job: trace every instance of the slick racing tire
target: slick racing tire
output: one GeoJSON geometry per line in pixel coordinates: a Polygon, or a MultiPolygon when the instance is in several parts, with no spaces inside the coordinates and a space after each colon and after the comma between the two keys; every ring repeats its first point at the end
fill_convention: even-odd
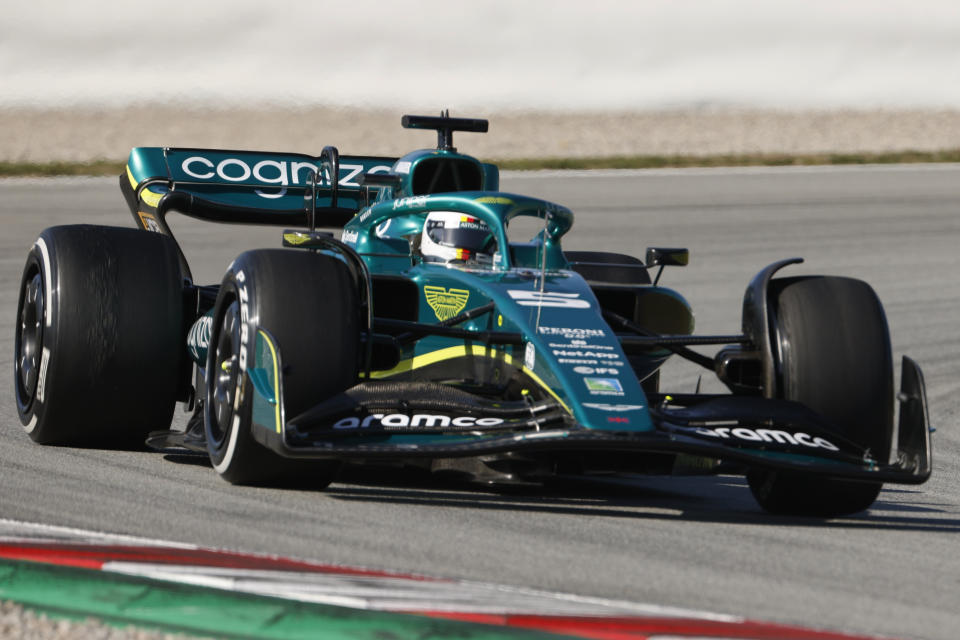
{"type": "MultiPolygon", "coordinates": [[[[867,448],[876,461],[887,463],[889,459],[893,424],[893,390],[891,345],[883,307],[873,289],[865,282],[847,278],[821,277],[775,279],[771,283],[770,298],[775,356],[779,370],[780,397],[800,402],[819,413],[841,430],[840,436],[867,448]]],[[[748,484],[762,508],[773,513],[827,517],[864,511],[876,500],[882,483],[845,480],[794,472],[755,469],[748,473],[748,484]]]]}
{"type": "Polygon", "coordinates": [[[640,259],[629,255],[609,252],[579,251],[564,251],[564,257],[571,263],[594,263],[592,264],[572,264],[571,268],[588,281],[616,284],[635,284],[642,285],[651,284],[649,273],[640,259]]]}
{"type": "Polygon", "coordinates": [[[176,400],[183,344],[183,306],[182,281],[177,248],[168,236],[132,229],[86,225],[57,226],[44,230],[28,254],[20,288],[15,337],[15,396],[20,419],[32,440],[45,444],[106,443],[125,446],[142,442],[149,430],[169,428],[176,400]]]}
{"type": "Polygon", "coordinates": [[[282,365],[283,410],[287,420],[357,383],[360,354],[360,326],[358,294],[348,268],[342,261],[327,255],[299,250],[252,250],[238,256],[225,275],[216,302],[206,370],[207,379],[204,423],[208,452],[215,470],[232,484],[272,484],[280,482],[300,482],[319,489],[332,482],[340,463],[333,461],[305,461],[281,457],[256,440],[252,430],[264,428],[253,424],[252,397],[255,392],[245,369],[253,363],[252,347],[259,329],[265,329],[276,342],[282,365]]]}

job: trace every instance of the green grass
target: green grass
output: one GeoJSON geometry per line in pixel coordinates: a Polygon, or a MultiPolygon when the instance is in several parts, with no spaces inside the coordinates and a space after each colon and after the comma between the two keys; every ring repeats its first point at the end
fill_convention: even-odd
{"type": "MultiPolygon", "coordinates": [[[[633,169],[656,168],[837,165],[960,162],[960,148],[937,151],[904,151],[879,153],[783,154],[729,154],[704,156],[686,155],[655,155],[510,159],[489,160],[504,170],[573,169],[633,169]]],[[[97,160],[85,162],[58,162],[46,163],[0,162],[0,176],[94,176],[119,175],[124,167],[123,161],[97,160]]]]}
{"type": "Polygon", "coordinates": [[[120,175],[126,164],[122,161],[96,160],[84,162],[63,162],[41,163],[13,162],[0,162],[0,176],[10,177],[15,176],[37,176],[41,177],[62,176],[97,176],[120,175]]]}

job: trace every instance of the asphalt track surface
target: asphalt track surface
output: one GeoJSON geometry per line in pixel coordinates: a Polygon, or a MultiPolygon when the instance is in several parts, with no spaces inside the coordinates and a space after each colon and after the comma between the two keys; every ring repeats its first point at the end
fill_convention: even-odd
{"type": "MultiPolygon", "coordinates": [[[[901,354],[912,355],[925,370],[934,436],[934,476],[925,486],[888,486],[869,513],[831,520],[772,517],[759,511],[741,477],[638,478],[620,486],[502,493],[431,484],[401,474],[353,475],[324,492],[232,487],[206,465],[145,452],[34,446],[18,424],[9,378],[0,397],[0,517],[144,536],[245,551],[272,553],[319,561],[508,584],[592,596],[706,610],[843,631],[909,638],[954,638],[960,622],[960,439],[957,424],[960,414],[960,165],[886,167],[507,174],[503,190],[543,196],[568,205],[579,215],[566,247],[641,253],[646,246],[685,246],[691,249],[691,266],[666,271],[662,283],[678,288],[695,307],[699,334],[738,332],[743,289],[756,270],[782,257],[803,256],[808,261],[789,273],[829,273],[867,279],[885,303],[897,363],[901,354]]],[[[14,318],[23,258],[37,234],[46,226],[72,222],[131,225],[114,179],[0,180],[0,364],[12,375],[14,318]]],[[[174,220],[199,281],[216,281],[233,256],[245,247],[279,245],[279,231],[207,225],[174,220]]],[[[680,365],[664,376],[665,388],[688,392],[697,385],[697,369],[680,365]]]]}

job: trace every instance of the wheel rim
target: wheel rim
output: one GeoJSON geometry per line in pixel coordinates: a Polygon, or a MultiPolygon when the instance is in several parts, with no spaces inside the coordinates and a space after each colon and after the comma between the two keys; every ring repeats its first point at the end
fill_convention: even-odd
{"type": "Polygon", "coordinates": [[[45,316],[45,303],[42,277],[38,271],[25,283],[16,333],[16,380],[20,404],[26,407],[31,403],[37,391],[41,365],[41,357],[43,346],[43,320],[45,316]]]}
{"type": "Polygon", "coordinates": [[[234,301],[226,308],[219,328],[213,360],[213,368],[210,373],[211,393],[210,404],[212,417],[210,435],[217,448],[224,442],[234,415],[239,374],[240,327],[241,323],[238,303],[234,301]]]}

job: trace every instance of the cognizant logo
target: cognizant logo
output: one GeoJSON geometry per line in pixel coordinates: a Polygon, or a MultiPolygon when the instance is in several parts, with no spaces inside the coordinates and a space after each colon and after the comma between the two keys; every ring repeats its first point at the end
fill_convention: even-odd
{"type": "MultiPolygon", "coordinates": [[[[216,162],[204,156],[192,156],[182,160],[181,169],[186,175],[199,180],[219,180],[238,183],[252,181],[266,185],[285,187],[291,185],[305,185],[310,176],[318,170],[317,163],[304,161],[262,160],[252,165],[239,158],[226,158],[216,162]]],[[[363,164],[339,164],[339,174],[338,185],[348,187],[360,187],[356,179],[364,170],[363,164]]],[[[388,165],[371,167],[367,173],[378,173],[391,170],[388,165]]],[[[321,174],[321,187],[327,182],[321,174]]]]}

